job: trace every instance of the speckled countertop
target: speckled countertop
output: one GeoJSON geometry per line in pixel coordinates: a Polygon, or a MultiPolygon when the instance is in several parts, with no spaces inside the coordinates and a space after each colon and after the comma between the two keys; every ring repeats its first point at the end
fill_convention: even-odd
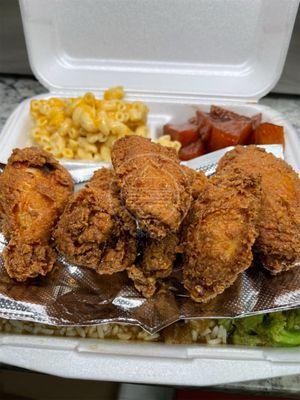
{"type": "MultiPolygon", "coordinates": [[[[0,75],[0,132],[6,120],[14,109],[22,100],[47,91],[41,84],[34,79],[29,77],[24,77],[5,75],[0,75]]],[[[299,398],[300,394],[300,375],[288,377],[276,378],[258,381],[243,382],[220,387],[219,389],[238,391],[244,390],[257,393],[262,392],[281,394],[287,394],[291,397],[299,398]]],[[[261,103],[265,104],[285,114],[290,121],[296,128],[300,138],[300,96],[287,96],[274,94],[261,99],[261,103]]],[[[300,365],[299,367],[299,375],[300,373],[300,365]]]]}

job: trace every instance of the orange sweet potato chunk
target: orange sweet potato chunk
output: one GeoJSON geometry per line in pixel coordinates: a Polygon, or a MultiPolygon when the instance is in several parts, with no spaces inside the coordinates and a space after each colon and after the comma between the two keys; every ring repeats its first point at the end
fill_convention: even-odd
{"type": "Polygon", "coordinates": [[[251,134],[252,130],[252,123],[244,120],[229,120],[229,121],[214,123],[212,129],[208,146],[209,152],[214,151],[230,146],[235,146],[239,144],[245,144],[251,134]]]}
{"type": "Polygon", "coordinates": [[[184,147],[181,147],[179,151],[179,159],[183,161],[186,161],[200,156],[205,154],[205,148],[203,143],[201,139],[198,139],[198,140],[184,147]]]}
{"type": "Polygon", "coordinates": [[[183,123],[185,124],[178,124],[176,125],[172,124],[168,124],[164,125],[163,129],[164,135],[170,135],[172,140],[180,142],[182,146],[186,146],[194,142],[199,138],[198,131],[198,126],[195,124],[187,123],[183,123]]]}
{"type": "Polygon", "coordinates": [[[284,145],[284,129],[282,126],[276,125],[269,123],[261,123],[256,129],[254,133],[254,140],[255,144],[280,144],[284,145]]]}

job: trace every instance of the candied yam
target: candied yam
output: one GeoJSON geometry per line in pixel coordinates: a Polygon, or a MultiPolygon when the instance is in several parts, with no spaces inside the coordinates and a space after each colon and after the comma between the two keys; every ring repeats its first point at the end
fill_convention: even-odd
{"type": "Polygon", "coordinates": [[[197,125],[197,119],[196,115],[192,117],[188,120],[188,123],[192,124],[197,125]]]}
{"type": "Polygon", "coordinates": [[[180,124],[176,125],[172,124],[166,124],[163,129],[164,135],[170,135],[172,140],[180,142],[182,146],[186,146],[191,143],[196,141],[199,137],[198,132],[198,126],[194,124],[190,123],[183,123],[185,124],[180,124]]]}
{"type": "Polygon", "coordinates": [[[257,129],[261,123],[262,121],[262,114],[260,113],[258,114],[257,114],[251,117],[252,125],[253,130],[257,129]]]}
{"type": "Polygon", "coordinates": [[[276,125],[269,123],[263,123],[258,126],[254,133],[254,143],[257,144],[280,144],[284,145],[284,129],[282,126],[276,125]]]}
{"type": "Polygon", "coordinates": [[[209,151],[214,151],[230,146],[235,146],[239,144],[245,144],[251,134],[252,130],[252,124],[243,120],[228,120],[230,121],[220,122],[214,123],[212,128],[210,140],[208,146],[209,151]]]}
{"type": "Polygon", "coordinates": [[[210,111],[209,115],[214,119],[221,121],[239,120],[241,119],[246,120],[250,120],[250,118],[238,114],[234,112],[223,108],[219,106],[212,105],[210,111]]]}
{"type": "Polygon", "coordinates": [[[181,148],[179,151],[179,159],[183,161],[187,161],[194,158],[198,157],[204,154],[205,154],[205,148],[203,142],[199,138],[198,140],[186,146],[181,148]]]}
{"type": "MultiPolygon", "coordinates": [[[[197,118],[197,122],[199,126],[199,136],[203,142],[209,142],[212,130],[216,123],[223,123],[233,121],[243,121],[244,123],[251,124],[253,130],[257,128],[261,122],[262,114],[257,114],[251,117],[244,116],[229,110],[223,108],[219,106],[212,105],[209,114],[203,112],[198,110],[196,114],[197,118]]],[[[247,129],[247,139],[242,138],[242,143],[248,140],[249,142],[251,135],[248,131],[248,126],[247,129]]]]}
{"type": "Polygon", "coordinates": [[[251,134],[248,137],[245,143],[245,145],[255,144],[255,131],[252,130],[251,134]]]}
{"type": "Polygon", "coordinates": [[[199,110],[198,111],[197,109],[196,116],[198,127],[199,138],[205,143],[209,141],[212,127],[212,121],[209,115],[209,114],[206,113],[199,110]]]}
{"type": "Polygon", "coordinates": [[[211,108],[209,115],[214,119],[221,120],[219,121],[239,120],[243,120],[247,122],[251,122],[252,124],[252,128],[255,129],[261,124],[262,117],[261,113],[255,115],[251,117],[249,117],[235,113],[235,112],[225,109],[221,107],[212,105],[211,108]]]}
{"type": "Polygon", "coordinates": [[[216,105],[212,105],[209,114],[197,109],[195,117],[189,119],[187,123],[179,125],[167,124],[164,127],[164,134],[170,135],[173,140],[179,141],[182,145],[179,155],[180,160],[188,160],[204,154],[208,151],[215,151],[219,149],[240,144],[244,145],[251,144],[255,144],[258,139],[254,132],[261,126],[262,114],[260,113],[250,117],[239,114],[216,105]]]}
{"type": "Polygon", "coordinates": [[[246,145],[255,144],[255,130],[260,126],[262,118],[262,114],[260,113],[258,114],[257,114],[252,117],[251,116],[252,129],[253,129],[251,133],[248,137],[248,138],[245,143],[246,145]]]}

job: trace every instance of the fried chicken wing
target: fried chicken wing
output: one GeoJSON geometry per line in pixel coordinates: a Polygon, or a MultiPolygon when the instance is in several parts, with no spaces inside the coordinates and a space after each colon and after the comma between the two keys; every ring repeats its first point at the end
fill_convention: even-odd
{"type": "Polygon", "coordinates": [[[249,171],[261,175],[262,197],[262,208],[258,224],[259,235],[256,241],[254,249],[261,260],[263,266],[273,274],[276,274],[284,270],[288,270],[300,262],[300,184],[299,177],[286,162],[273,156],[262,149],[252,146],[244,147],[238,145],[235,149],[229,152],[220,160],[218,168],[219,173],[225,172],[226,173],[232,169],[237,167],[245,172],[249,171]]]}
{"type": "Polygon", "coordinates": [[[131,265],[136,256],[135,224],[128,212],[122,207],[119,200],[117,188],[114,182],[114,173],[110,170],[104,168],[96,171],[89,183],[82,189],[71,197],[60,219],[54,234],[55,239],[58,249],[72,262],[95,270],[100,274],[111,274],[125,269],[131,265]]]}
{"type": "Polygon", "coordinates": [[[49,153],[34,147],[14,150],[0,178],[0,208],[2,216],[2,229],[9,242],[3,253],[5,267],[9,276],[19,281],[24,281],[29,278],[33,278],[39,275],[44,275],[51,270],[57,256],[50,239],[53,228],[73,189],[73,183],[70,175],[49,153]]]}
{"type": "Polygon", "coordinates": [[[128,275],[133,281],[136,288],[147,298],[152,297],[157,288],[157,282],[164,278],[168,277],[172,271],[174,261],[178,250],[179,238],[176,233],[169,233],[167,236],[160,240],[148,238],[146,239],[141,252],[140,260],[137,260],[136,264],[132,266],[128,270],[128,275]]]}
{"type": "Polygon", "coordinates": [[[127,271],[129,277],[133,282],[135,287],[144,297],[149,298],[153,296],[157,288],[156,284],[157,284],[156,280],[154,277],[148,276],[139,268],[134,264],[128,268],[127,271]]]}
{"type": "Polygon", "coordinates": [[[221,293],[237,279],[238,274],[248,268],[252,261],[252,246],[257,236],[257,232],[255,227],[260,209],[260,179],[249,175],[241,175],[240,170],[209,179],[203,191],[197,197],[187,219],[188,225],[183,235],[184,257],[183,271],[184,285],[194,300],[200,302],[206,302],[221,293]]]}
{"type": "Polygon", "coordinates": [[[194,215],[193,211],[195,202],[204,191],[209,181],[205,174],[201,171],[197,172],[193,170],[192,196],[193,198],[191,207],[180,228],[179,235],[180,239],[180,243],[178,249],[180,253],[184,252],[185,243],[185,239],[187,234],[187,230],[192,223],[194,219],[194,215]]]}
{"type": "Polygon", "coordinates": [[[179,243],[179,239],[177,233],[171,233],[161,240],[151,239],[146,243],[145,248],[143,253],[143,257],[140,265],[145,274],[151,275],[157,278],[164,278],[170,275],[177,251],[177,247],[179,243]]]}
{"type": "MultiPolygon", "coordinates": [[[[181,225],[179,231],[175,233],[174,232],[168,233],[163,239],[154,239],[146,235],[139,259],[137,261],[134,266],[132,266],[128,272],[129,277],[133,280],[136,288],[147,298],[152,297],[160,283],[171,274],[177,254],[183,251],[181,244],[180,246],[181,225]]],[[[203,172],[197,172],[186,167],[183,167],[190,176],[192,184],[191,186],[193,198],[197,198],[204,188],[207,182],[207,178],[203,172]]]]}
{"type": "Polygon", "coordinates": [[[152,142],[148,139],[136,136],[131,136],[122,138],[115,142],[112,152],[112,161],[117,177],[117,183],[120,189],[120,193],[122,200],[129,211],[136,219],[139,227],[152,237],[156,239],[165,237],[170,232],[176,232],[187,213],[191,203],[192,197],[192,193],[191,184],[193,179],[192,174],[188,173],[186,168],[181,166],[175,150],[152,142]]]}
{"type": "Polygon", "coordinates": [[[192,192],[193,200],[196,200],[203,191],[205,188],[208,182],[208,178],[206,176],[203,171],[192,171],[194,172],[193,179],[192,188],[192,192]]]}

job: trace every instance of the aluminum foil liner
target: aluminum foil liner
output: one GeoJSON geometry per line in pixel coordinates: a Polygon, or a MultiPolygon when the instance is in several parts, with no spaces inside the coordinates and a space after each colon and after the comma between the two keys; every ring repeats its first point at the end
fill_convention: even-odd
{"type": "MultiPolygon", "coordinates": [[[[181,270],[176,268],[166,283],[152,299],[145,299],[136,291],[126,273],[119,273],[111,276],[99,275],[93,271],[70,264],[63,257],[59,257],[56,265],[51,273],[44,278],[38,278],[27,283],[16,283],[9,278],[5,271],[1,255],[6,243],[4,237],[0,234],[0,317],[10,319],[33,321],[57,326],[68,325],[89,325],[113,322],[139,325],[149,332],[154,333],[172,323],[181,319],[198,318],[231,318],[279,310],[289,309],[300,306],[300,269],[296,268],[273,277],[256,264],[240,275],[235,284],[207,304],[196,303],[189,298],[181,282],[181,270]]],[[[185,163],[193,168],[203,170],[210,176],[215,170],[217,161],[229,149],[225,149],[185,163]]],[[[79,184],[91,177],[94,167],[90,171],[77,169],[71,171],[75,182],[79,184]]],[[[283,157],[282,147],[278,145],[264,146],[277,157],[283,157]]]]}

